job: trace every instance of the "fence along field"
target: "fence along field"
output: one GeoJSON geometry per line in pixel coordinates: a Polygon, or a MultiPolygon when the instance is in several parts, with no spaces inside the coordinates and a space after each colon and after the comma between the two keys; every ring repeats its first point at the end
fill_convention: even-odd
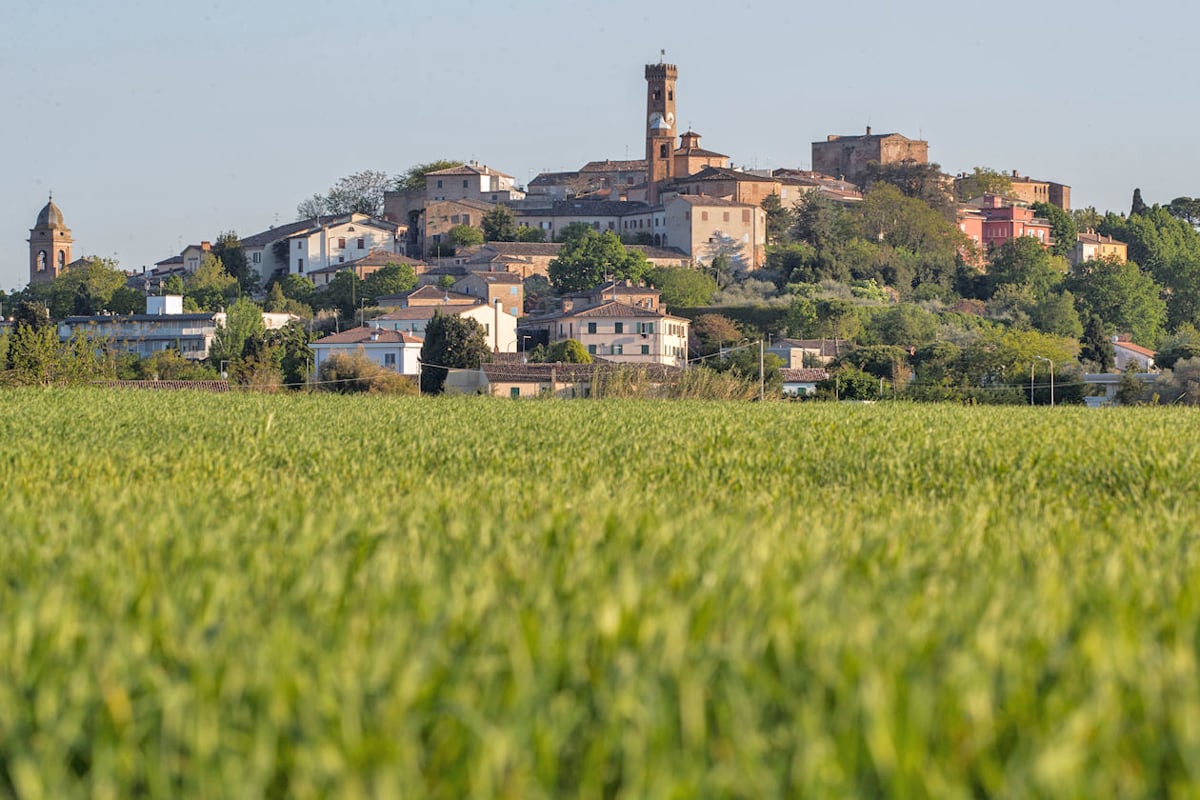
{"type": "Polygon", "coordinates": [[[1185,410],[987,408],[625,401],[516,403],[492,400],[15,390],[1,394],[0,512],[0,794],[26,797],[231,796],[560,797],[1137,796],[1191,793],[1200,778],[1200,691],[1196,665],[1200,616],[1196,442],[1200,418],[1185,410]]]}

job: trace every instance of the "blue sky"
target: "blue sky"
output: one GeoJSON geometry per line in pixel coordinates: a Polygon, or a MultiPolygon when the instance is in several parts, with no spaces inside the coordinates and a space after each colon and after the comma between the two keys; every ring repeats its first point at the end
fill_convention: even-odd
{"type": "Polygon", "coordinates": [[[1136,185],[1149,203],[1200,193],[1194,142],[1198,130],[1191,53],[1200,10],[1195,4],[1009,0],[1008,4],[841,2],[608,2],[583,4],[532,0],[419,4],[366,0],[351,4],[259,0],[60,2],[51,7],[28,0],[8,0],[0,56],[0,179],[0,288],[20,287],[27,281],[27,236],[50,189],[74,233],[77,253],[116,257],[125,269],[139,269],[230,228],[245,235],[294,219],[297,203],[343,176],[366,168],[400,173],[412,164],[444,157],[477,159],[527,182],[538,171],[572,169],[591,159],[640,157],[644,146],[644,64],[657,61],[660,47],[679,68],[677,115],[703,135],[703,144],[748,167],[809,167],[810,143],[831,133],[898,132],[930,140],[930,158],[952,173],[981,165],[1071,184],[1074,205],[1124,211],[1136,185]]]}

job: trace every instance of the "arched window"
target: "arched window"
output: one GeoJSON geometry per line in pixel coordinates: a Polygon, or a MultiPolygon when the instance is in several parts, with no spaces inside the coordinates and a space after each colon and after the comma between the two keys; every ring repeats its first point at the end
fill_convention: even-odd
{"type": "Polygon", "coordinates": [[[57,256],[57,265],[61,270],[65,265],[65,261],[66,255],[64,250],[59,250],[57,256]]]}
{"type": "Polygon", "coordinates": [[[37,253],[36,267],[39,272],[45,271],[47,264],[47,255],[45,250],[42,250],[37,253]]]}

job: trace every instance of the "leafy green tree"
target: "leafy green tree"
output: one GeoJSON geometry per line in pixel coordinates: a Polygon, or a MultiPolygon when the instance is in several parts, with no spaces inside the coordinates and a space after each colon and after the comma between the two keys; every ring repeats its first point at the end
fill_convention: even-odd
{"type": "Polygon", "coordinates": [[[256,338],[261,340],[265,329],[261,308],[249,298],[241,297],[227,309],[225,322],[218,325],[210,351],[210,361],[217,362],[221,361],[240,362],[246,354],[247,344],[256,338]]]}
{"type": "Polygon", "coordinates": [[[1172,215],[1186,222],[1193,227],[1200,225],[1200,198],[1193,198],[1182,196],[1174,199],[1166,206],[1167,211],[1172,215]]]}
{"type": "Polygon", "coordinates": [[[873,345],[855,349],[839,359],[838,364],[850,364],[873,376],[890,381],[903,382],[909,371],[908,353],[904,348],[893,345],[873,345]]]}
{"type": "Polygon", "coordinates": [[[158,294],[163,296],[168,295],[174,295],[181,296],[185,294],[185,286],[182,277],[177,274],[173,274],[161,281],[158,294]]]}
{"type": "Polygon", "coordinates": [[[1078,231],[1075,221],[1071,214],[1064,210],[1049,203],[1040,202],[1033,204],[1032,209],[1037,216],[1049,220],[1051,227],[1051,234],[1054,241],[1050,248],[1051,254],[1063,257],[1068,257],[1076,244],[1078,231]]]}
{"type": "Polygon", "coordinates": [[[464,224],[454,225],[448,232],[447,237],[455,249],[480,245],[484,243],[484,233],[478,228],[464,224]]]}
{"type": "Polygon", "coordinates": [[[858,337],[862,329],[862,322],[854,305],[847,300],[836,298],[822,298],[817,301],[818,325],[817,330],[819,337],[837,340],[848,340],[852,341],[858,337]]]}
{"type": "Polygon", "coordinates": [[[935,315],[911,303],[901,303],[890,308],[872,318],[868,326],[869,331],[883,344],[916,347],[932,342],[937,338],[938,321],[935,315]]]}
{"type": "Polygon", "coordinates": [[[1034,237],[1020,236],[1009,240],[993,252],[987,275],[989,297],[1000,285],[1009,284],[1029,287],[1036,297],[1040,297],[1054,288],[1062,278],[1049,254],[1034,237]]]}
{"type": "Polygon", "coordinates": [[[365,170],[339,179],[328,191],[325,195],[314,194],[311,198],[300,203],[297,208],[298,219],[308,219],[313,217],[345,215],[354,212],[376,216],[381,216],[384,208],[384,192],[394,184],[394,180],[387,173],[373,170],[365,170]]]}
{"type": "Polygon", "coordinates": [[[28,299],[23,299],[13,308],[12,319],[14,333],[20,326],[25,325],[37,330],[54,327],[51,319],[49,310],[45,303],[28,299]]]}
{"type": "Polygon", "coordinates": [[[202,365],[184,357],[176,349],[166,349],[157,352],[143,359],[135,359],[132,372],[125,379],[144,380],[178,380],[182,381],[213,380],[218,377],[216,370],[209,366],[202,365]]]}
{"type": "Polygon", "coordinates": [[[1064,284],[1075,296],[1076,303],[1081,314],[1088,317],[1095,315],[1104,321],[1108,333],[1129,333],[1139,343],[1149,347],[1155,347],[1163,335],[1168,313],[1162,288],[1134,262],[1121,262],[1111,259],[1088,261],[1073,268],[1064,284]]]}
{"type": "MultiPolygon", "coordinates": [[[[701,366],[719,373],[729,373],[744,381],[756,383],[760,382],[760,362],[758,347],[744,347],[730,352],[718,359],[706,360],[701,366]]],[[[765,396],[777,397],[782,387],[782,379],[780,372],[784,362],[774,353],[765,353],[761,361],[763,390],[765,396]]]]}
{"type": "Polygon", "coordinates": [[[1075,222],[1077,231],[1081,232],[1098,230],[1104,220],[1104,216],[1099,213],[1093,205],[1082,209],[1075,209],[1070,212],[1073,220],[1075,222]]]}
{"type": "Polygon", "coordinates": [[[545,241],[545,230],[541,228],[536,228],[528,226],[519,226],[516,231],[515,240],[519,242],[538,243],[545,241]]]}
{"type": "Polygon", "coordinates": [[[214,255],[210,253],[204,256],[196,270],[184,278],[184,296],[191,299],[198,308],[208,311],[215,311],[226,305],[238,292],[238,281],[226,271],[222,262],[214,255]]]}
{"type": "Polygon", "coordinates": [[[260,278],[258,272],[250,265],[237,233],[232,230],[220,233],[212,249],[213,254],[222,262],[227,272],[237,280],[240,289],[243,293],[252,294],[258,292],[260,284],[260,278]]]}
{"type": "Polygon", "coordinates": [[[338,271],[330,281],[323,287],[321,291],[314,294],[315,307],[335,309],[342,319],[346,320],[349,325],[358,312],[362,298],[361,281],[352,269],[343,269],[338,271]]]}
{"type": "Polygon", "coordinates": [[[1173,334],[1161,342],[1155,355],[1155,365],[1163,369],[1173,369],[1177,362],[1200,357],[1200,334],[1195,327],[1189,324],[1183,324],[1173,334]]]}
{"type": "Polygon", "coordinates": [[[1004,197],[1012,196],[1012,182],[1010,177],[998,171],[985,167],[976,166],[970,174],[955,181],[955,189],[959,201],[964,202],[989,194],[1004,197]]]}
{"type": "Polygon", "coordinates": [[[446,290],[453,290],[456,283],[455,278],[451,275],[442,275],[438,280],[436,285],[441,289],[446,290]]]}
{"type": "Polygon", "coordinates": [[[1155,205],[1134,216],[1122,217],[1109,213],[1096,230],[1128,244],[1129,259],[1144,268],[1163,289],[1168,311],[1167,327],[1176,328],[1185,323],[1200,324],[1200,234],[1189,223],[1170,214],[1167,210],[1155,205]]]}
{"type": "Polygon", "coordinates": [[[517,236],[517,228],[514,215],[511,209],[502,204],[498,204],[484,214],[481,220],[482,235],[485,241],[506,242],[515,241],[517,236]]]}
{"type": "Polygon", "coordinates": [[[640,251],[627,251],[613,231],[599,233],[589,229],[583,236],[568,242],[561,248],[557,257],[550,262],[548,269],[548,278],[558,292],[582,291],[599,285],[607,279],[641,280],[649,270],[649,263],[640,251]]]}
{"type": "MultiPolygon", "coordinates": [[[[947,285],[951,283],[957,266],[959,254],[970,242],[958,227],[921,200],[907,196],[894,186],[884,182],[871,187],[856,210],[861,238],[871,242],[882,242],[895,252],[881,254],[881,263],[890,266],[882,273],[885,280],[903,291],[911,289],[914,282],[947,285]]],[[[859,266],[856,270],[860,278],[875,277],[866,273],[875,271],[859,266]]]]}
{"type": "MultiPolygon", "coordinates": [[[[1115,362],[1115,352],[1112,342],[1105,330],[1103,321],[1099,315],[1092,314],[1084,331],[1080,356],[1080,360],[1093,362],[1097,365],[1099,372],[1107,372],[1113,369],[1115,362]]],[[[1196,350],[1196,355],[1200,355],[1200,343],[1196,350]]]]}
{"type": "Polygon", "coordinates": [[[412,380],[371,360],[360,347],[357,352],[350,354],[334,354],[322,362],[318,378],[321,390],[342,393],[359,393],[401,395],[418,395],[418,389],[412,380]]]}
{"type": "Polygon", "coordinates": [[[61,319],[72,314],[91,315],[107,309],[114,293],[126,284],[127,277],[114,261],[93,256],[66,270],[54,279],[51,285],[49,310],[54,318],[61,319]]]}
{"type": "Polygon", "coordinates": [[[316,336],[300,321],[292,321],[280,328],[269,330],[263,334],[264,343],[276,354],[278,366],[284,382],[293,387],[300,387],[307,381],[310,361],[312,352],[308,345],[316,336]]]}
{"type": "Polygon", "coordinates": [[[1028,310],[1030,324],[1037,330],[1047,333],[1074,338],[1079,338],[1084,332],[1073,294],[1065,290],[1061,292],[1050,292],[1035,302],[1028,310]]]}
{"type": "Polygon", "coordinates": [[[929,163],[904,162],[884,164],[870,162],[864,171],[861,183],[864,191],[879,182],[891,184],[900,190],[904,195],[921,200],[949,220],[954,219],[954,202],[947,188],[947,178],[942,172],[939,164],[929,163]]]}
{"type": "Polygon", "coordinates": [[[385,266],[367,276],[362,281],[360,291],[367,305],[374,305],[380,296],[397,294],[408,291],[416,287],[418,282],[416,274],[411,265],[405,264],[387,263],[385,266]]]}
{"type": "Polygon", "coordinates": [[[401,176],[394,180],[394,188],[401,191],[414,190],[424,190],[426,186],[426,177],[429,173],[462,166],[465,162],[461,160],[445,159],[440,159],[431,162],[421,163],[414,165],[404,172],[401,176]]]}
{"type": "Polygon", "coordinates": [[[567,339],[553,343],[547,348],[535,348],[538,357],[529,360],[551,363],[574,363],[587,364],[592,363],[593,358],[581,342],[574,339],[567,339]]]}
{"type": "Polygon", "coordinates": [[[951,385],[957,380],[962,352],[962,348],[948,341],[936,341],[917,348],[911,357],[910,362],[915,372],[915,378],[918,383],[929,385],[951,385]]]}
{"type": "Polygon", "coordinates": [[[766,213],[766,228],[765,233],[767,244],[771,245],[779,243],[786,237],[794,222],[791,212],[783,206],[780,196],[774,193],[763,199],[760,205],[766,213]]]}
{"type": "Polygon", "coordinates": [[[792,242],[768,247],[766,259],[766,269],[784,277],[788,283],[810,282],[816,274],[814,268],[817,262],[817,252],[814,246],[806,242],[792,242]]]}
{"type": "Polygon", "coordinates": [[[127,314],[144,313],[146,306],[146,296],[139,290],[126,285],[121,287],[114,291],[107,305],[107,309],[114,314],[127,314]]]}
{"type": "Polygon", "coordinates": [[[8,356],[10,369],[16,382],[22,385],[48,386],[57,380],[62,368],[62,355],[57,333],[53,326],[32,326],[22,322],[17,324],[10,342],[8,356]]]}
{"type": "Polygon", "coordinates": [[[277,281],[283,294],[287,298],[310,307],[314,305],[314,297],[315,287],[313,281],[306,276],[297,274],[288,274],[277,281]]]}
{"type": "Polygon", "coordinates": [[[879,379],[847,363],[836,370],[825,380],[817,383],[817,396],[825,399],[848,400],[875,400],[880,398],[879,379]]]}
{"type": "Polygon", "coordinates": [[[560,229],[556,237],[556,241],[563,243],[571,243],[595,231],[590,224],[582,222],[572,222],[560,229]]]}
{"type": "Polygon", "coordinates": [[[661,291],[661,301],[669,308],[686,308],[709,305],[718,288],[715,280],[700,270],[676,267],[654,267],[647,273],[647,279],[650,284],[661,291]]]}
{"type": "Polygon", "coordinates": [[[719,314],[702,314],[695,319],[690,327],[690,351],[696,355],[709,355],[717,353],[723,345],[736,344],[744,339],[745,335],[734,320],[719,314]]]}
{"type": "Polygon", "coordinates": [[[1130,406],[1137,405],[1141,400],[1145,390],[1144,384],[1137,377],[1137,368],[1131,365],[1122,375],[1118,383],[1115,398],[1118,405],[1123,406],[1130,406]]]}
{"type": "Polygon", "coordinates": [[[477,369],[483,363],[491,358],[483,327],[475,320],[456,315],[446,315],[437,310],[425,329],[425,340],[420,354],[421,368],[420,388],[423,394],[442,394],[449,368],[477,369]]]}
{"type": "Polygon", "coordinates": [[[810,298],[800,295],[796,295],[792,298],[782,324],[786,335],[791,337],[808,338],[816,335],[817,331],[818,315],[815,302],[810,298]]]}

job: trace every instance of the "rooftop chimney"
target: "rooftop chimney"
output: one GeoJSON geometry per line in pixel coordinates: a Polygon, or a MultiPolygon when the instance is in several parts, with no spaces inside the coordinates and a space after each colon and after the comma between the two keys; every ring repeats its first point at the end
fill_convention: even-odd
{"type": "Polygon", "coordinates": [[[870,125],[866,126],[866,135],[869,135],[868,136],[872,134],[872,129],[870,125]]]}

